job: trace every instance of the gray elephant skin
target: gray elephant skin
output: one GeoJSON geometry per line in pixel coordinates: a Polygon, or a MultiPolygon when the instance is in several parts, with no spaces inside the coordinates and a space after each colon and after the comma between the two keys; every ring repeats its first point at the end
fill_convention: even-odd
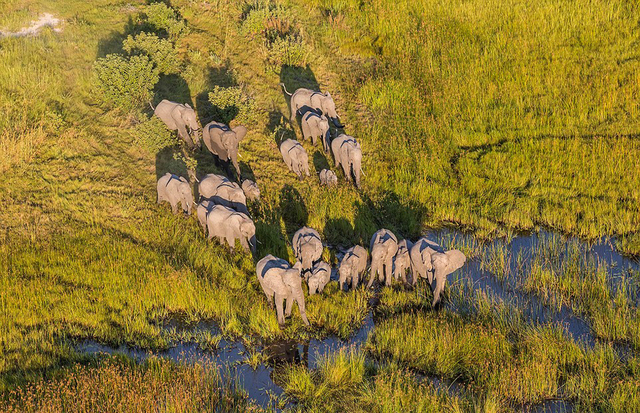
{"type": "Polygon", "coordinates": [[[157,180],[157,202],[160,203],[166,201],[170,203],[173,214],[178,214],[178,205],[179,203],[186,214],[191,214],[192,206],[194,202],[191,188],[187,180],[183,177],[171,174],[172,173],[167,173],[157,180]]]}
{"type": "Polygon", "coordinates": [[[314,265],[310,275],[307,277],[307,281],[309,289],[309,295],[320,294],[322,293],[324,288],[330,280],[331,272],[331,266],[327,263],[322,261],[314,265]]]}
{"type": "Polygon", "coordinates": [[[299,88],[293,93],[289,93],[286,89],[285,85],[282,82],[281,85],[285,93],[290,96],[291,122],[294,122],[298,113],[303,114],[311,110],[324,115],[331,120],[334,125],[339,128],[345,127],[339,123],[335,103],[329,92],[324,93],[304,88],[299,88]]]}
{"type": "Polygon", "coordinates": [[[314,229],[304,226],[294,233],[292,240],[292,246],[295,258],[301,262],[303,271],[311,270],[312,266],[321,258],[323,250],[323,245],[319,233],[314,229]]]}
{"type": "Polygon", "coordinates": [[[411,241],[404,239],[398,243],[398,250],[395,257],[394,262],[394,277],[396,280],[400,280],[407,285],[408,283],[406,276],[407,272],[411,274],[413,282],[414,277],[412,271],[410,252],[413,245],[411,241]]]}
{"type": "Polygon", "coordinates": [[[204,199],[198,204],[196,209],[196,213],[198,220],[204,231],[206,236],[208,232],[207,223],[207,218],[208,214],[215,205],[217,205],[216,203],[210,200],[204,199]]]}
{"type": "Polygon", "coordinates": [[[367,288],[372,286],[377,274],[381,283],[384,279],[386,286],[390,286],[392,282],[392,273],[393,259],[397,253],[398,247],[397,237],[390,231],[386,229],[381,229],[374,234],[371,240],[370,248],[371,254],[371,266],[370,277],[367,288]]]}
{"type": "Polygon", "coordinates": [[[413,283],[414,285],[418,277],[427,278],[434,296],[432,306],[435,307],[440,301],[440,296],[444,288],[447,276],[463,266],[466,260],[465,254],[458,250],[453,250],[445,251],[437,244],[425,238],[420,238],[413,246],[410,251],[411,263],[414,276],[413,283]]]}
{"type": "Polygon", "coordinates": [[[241,245],[245,250],[255,252],[256,241],[255,234],[255,226],[253,222],[247,215],[222,205],[214,205],[210,210],[206,216],[208,233],[208,239],[216,237],[223,245],[225,241],[233,251],[235,247],[235,241],[240,240],[241,245]]]}
{"type": "Polygon", "coordinates": [[[179,135],[192,150],[196,145],[201,146],[196,132],[200,127],[197,121],[195,112],[190,105],[173,102],[165,99],[160,102],[154,109],[154,114],[164,122],[168,129],[173,130],[177,130],[179,135]]]}
{"type": "Polygon", "coordinates": [[[339,281],[340,290],[343,291],[343,286],[345,283],[350,284],[352,290],[357,288],[360,278],[366,271],[369,259],[367,250],[364,247],[357,245],[347,250],[338,267],[339,281]]]}
{"type": "Polygon", "coordinates": [[[305,149],[298,141],[291,139],[287,139],[280,144],[280,151],[284,161],[291,171],[295,173],[301,181],[303,178],[303,173],[310,177],[308,156],[305,149]]]}
{"type": "Polygon", "coordinates": [[[330,186],[336,186],[338,182],[338,180],[336,175],[333,171],[326,169],[324,169],[320,171],[319,176],[320,183],[321,185],[330,186]]]}
{"type": "Polygon", "coordinates": [[[209,151],[221,160],[225,162],[231,161],[236,171],[238,178],[240,177],[240,170],[238,162],[238,158],[239,144],[247,134],[247,128],[241,125],[231,128],[225,124],[213,121],[206,125],[203,129],[203,140],[209,151]]]}
{"type": "Polygon", "coordinates": [[[352,136],[341,134],[331,142],[331,146],[336,166],[342,166],[347,181],[353,181],[358,189],[359,187],[360,189],[362,152],[360,145],[352,136]]]}
{"type": "Polygon", "coordinates": [[[325,152],[329,152],[330,136],[330,129],[328,120],[325,115],[320,115],[313,111],[310,111],[303,114],[301,122],[302,135],[304,140],[311,139],[313,145],[315,145],[318,137],[321,139],[325,152]]]}
{"type": "Polygon", "coordinates": [[[256,202],[260,201],[260,192],[259,188],[255,182],[251,180],[246,179],[242,183],[241,187],[245,195],[246,199],[256,202]]]}
{"type": "Polygon", "coordinates": [[[207,174],[200,182],[198,188],[199,193],[202,198],[208,199],[213,201],[217,204],[223,205],[234,209],[239,212],[249,215],[246,203],[246,197],[241,187],[236,183],[231,181],[222,175],[212,174],[207,174]]]}
{"type": "Polygon", "coordinates": [[[306,315],[304,295],[302,287],[302,279],[300,275],[301,267],[300,263],[296,263],[292,269],[288,262],[270,254],[259,260],[256,266],[256,273],[260,284],[267,298],[269,304],[273,309],[274,299],[277,313],[278,322],[281,327],[285,325],[285,316],[290,317],[294,301],[298,304],[301,316],[305,324],[310,325],[306,315]],[[286,299],[286,310],[283,314],[283,303],[286,299]]]}

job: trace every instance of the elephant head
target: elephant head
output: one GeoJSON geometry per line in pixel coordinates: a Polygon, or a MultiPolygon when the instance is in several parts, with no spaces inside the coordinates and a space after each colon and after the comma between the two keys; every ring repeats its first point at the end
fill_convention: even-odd
{"type": "Polygon", "coordinates": [[[432,304],[435,307],[440,301],[440,295],[444,288],[447,276],[463,266],[466,260],[465,254],[458,250],[451,250],[444,253],[436,252],[431,255],[431,265],[433,269],[436,286],[433,292],[434,298],[432,304]]]}
{"type": "Polygon", "coordinates": [[[325,152],[329,152],[330,142],[330,128],[329,124],[328,119],[325,115],[321,115],[320,120],[318,120],[318,128],[320,131],[323,145],[325,152]]]}
{"type": "MultiPolygon", "coordinates": [[[[193,108],[186,102],[174,115],[176,117],[175,121],[178,126],[178,129],[181,134],[186,132],[186,130],[183,130],[185,126],[189,128],[189,135],[194,143],[195,143],[199,148],[201,144],[197,132],[200,128],[200,127],[197,121],[196,114],[193,108]],[[184,125],[181,129],[180,125],[184,125]]],[[[183,136],[185,139],[187,138],[183,136]]]]}
{"type": "Polygon", "coordinates": [[[312,99],[319,99],[315,102],[311,101],[314,105],[314,106],[320,109],[325,116],[331,120],[334,125],[338,128],[344,128],[344,125],[339,123],[335,103],[332,97],[328,91],[323,94],[313,94],[312,99]]]}
{"type": "Polygon", "coordinates": [[[407,270],[411,270],[411,266],[410,251],[413,245],[410,241],[405,239],[398,243],[398,251],[397,251],[394,263],[394,278],[397,280],[401,279],[405,284],[407,281],[405,274],[407,270]]]}
{"type": "Polygon", "coordinates": [[[191,214],[193,203],[193,197],[192,193],[191,188],[188,182],[181,180],[178,186],[178,190],[180,194],[180,200],[183,211],[184,211],[189,215],[191,214]]]}
{"type": "MultiPolygon", "coordinates": [[[[283,272],[282,279],[283,283],[290,289],[291,295],[287,297],[287,301],[293,299],[298,305],[302,319],[306,325],[310,325],[307,318],[306,313],[303,289],[302,290],[301,266],[300,262],[296,262],[292,268],[283,272]]],[[[291,304],[287,303],[287,308],[291,309],[291,304]]]]}
{"type": "Polygon", "coordinates": [[[356,141],[356,144],[349,147],[348,153],[349,159],[354,177],[356,186],[359,190],[360,188],[361,171],[362,152],[359,146],[356,141]]]}
{"type": "Polygon", "coordinates": [[[255,225],[253,221],[247,217],[240,223],[240,230],[243,240],[247,240],[252,252],[255,254],[256,250],[256,242],[255,231],[256,233],[255,225]]]}
{"type": "Polygon", "coordinates": [[[240,125],[224,132],[221,137],[221,142],[226,154],[221,154],[221,157],[225,160],[230,159],[234,166],[236,170],[238,177],[240,177],[240,170],[238,162],[238,157],[239,143],[246,135],[247,131],[246,127],[240,125]]]}

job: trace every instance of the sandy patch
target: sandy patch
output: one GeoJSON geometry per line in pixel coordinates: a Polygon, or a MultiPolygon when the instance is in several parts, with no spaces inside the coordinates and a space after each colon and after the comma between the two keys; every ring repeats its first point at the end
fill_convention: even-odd
{"type": "Polygon", "coordinates": [[[60,32],[63,30],[59,26],[62,21],[49,13],[44,13],[38,20],[32,21],[30,27],[25,27],[18,31],[14,32],[0,30],[0,37],[20,37],[36,35],[40,32],[42,28],[46,27],[50,27],[56,32],[60,32]]]}

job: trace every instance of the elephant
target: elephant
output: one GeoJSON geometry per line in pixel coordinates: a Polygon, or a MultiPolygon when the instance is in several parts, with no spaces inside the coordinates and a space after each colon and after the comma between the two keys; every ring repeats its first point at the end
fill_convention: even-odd
{"type": "Polygon", "coordinates": [[[412,275],[412,281],[414,278],[411,265],[410,251],[413,245],[411,241],[404,239],[398,243],[398,250],[395,257],[394,264],[394,278],[397,280],[402,280],[406,284],[408,283],[406,276],[408,270],[412,275]]]}
{"type": "Polygon", "coordinates": [[[322,169],[319,174],[320,184],[323,185],[329,186],[333,186],[337,185],[337,178],[336,174],[332,171],[327,169],[322,169]]]}
{"type": "Polygon", "coordinates": [[[360,183],[362,152],[360,145],[352,136],[341,134],[331,142],[331,146],[334,157],[336,167],[341,165],[347,181],[354,181],[357,188],[360,189],[360,183]]]}
{"type": "Polygon", "coordinates": [[[377,274],[380,282],[384,278],[386,286],[390,286],[392,281],[392,269],[393,259],[398,250],[398,242],[396,236],[390,231],[386,229],[381,229],[374,234],[371,240],[370,248],[371,252],[371,266],[370,277],[367,288],[372,286],[377,274]]]}
{"type": "Polygon", "coordinates": [[[232,161],[239,180],[240,174],[240,170],[238,162],[238,158],[239,144],[247,134],[247,128],[241,125],[230,128],[225,124],[213,121],[207,124],[203,129],[203,141],[210,152],[215,155],[221,160],[225,162],[232,161]]]}
{"type": "Polygon", "coordinates": [[[368,261],[368,253],[366,249],[359,245],[357,245],[347,250],[338,267],[340,289],[342,292],[344,283],[350,283],[352,290],[358,287],[359,279],[367,269],[368,261]]]}
{"type": "Polygon", "coordinates": [[[191,188],[187,180],[183,177],[171,174],[172,173],[167,173],[157,180],[157,202],[167,201],[171,204],[172,212],[177,215],[178,211],[178,204],[180,203],[184,213],[190,216],[192,209],[192,205],[194,202],[191,188]]]}
{"type": "Polygon", "coordinates": [[[212,174],[207,174],[200,182],[198,188],[200,197],[211,200],[218,204],[232,208],[247,215],[250,215],[246,206],[246,197],[240,186],[236,183],[231,181],[222,175],[212,174]]]}
{"type": "Polygon", "coordinates": [[[311,275],[307,277],[307,281],[309,289],[309,295],[319,294],[322,293],[324,288],[330,279],[331,273],[331,267],[327,262],[321,261],[314,266],[311,272],[311,275]]]}
{"type": "Polygon", "coordinates": [[[218,238],[221,243],[227,242],[233,252],[236,239],[239,239],[242,246],[246,251],[250,250],[255,253],[256,242],[255,233],[255,226],[252,220],[245,214],[222,205],[214,205],[206,216],[208,232],[208,238],[211,239],[214,237],[218,238]]]}
{"type": "Polygon", "coordinates": [[[321,259],[323,251],[323,245],[319,233],[314,229],[304,226],[294,233],[292,240],[292,247],[297,260],[301,261],[303,271],[310,271],[315,262],[321,259]]]}
{"type": "Polygon", "coordinates": [[[246,198],[254,202],[260,201],[260,191],[257,185],[254,181],[246,179],[242,183],[242,189],[244,193],[246,198]]]}
{"type": "Polygon", "coordinates": [[[440,301],[440,295],[444,289],[447,276],[463,266],[466,260],[465,254],[458,250],[453,250],[445,251],[437,244],[425,238],[421,238],[415,243],[410,252],[411,260],[414,274],[413,285],[419,276],[427,279],[434,295],[431,307],[435,307],[440,301]]]}
{"type": "Polygon", "coordinates": [[[295,173],[301,181],[303,178],[303,173],[310,177],[308,156],[305,149],[298,141],[291,139],[287,139],[280,144],[280,151],[285,162],[291,171],[295,173]]]}
{"type": "Polygon", "coordinates": [[[282,328],[285,323],[285,315],[290,317],[292,309],[293,301],[297,302],[300,312],[301,317],[306,325],[310,325],[306,315],[304,296],[302,285],[302,279],[300,275],[301,265],[298,261],[291,269],[288,262],[270,254],[259,260],[256,266],[256,272],[258,280],[267,298],[269,305],[273,308],[275,298],[278,322],[282,328]],[[283,315],[283,303],[286,299],[286,310],[283,315]]]}
{"type": "Polygon", "coordinates": [[[180,137],[183,139],[190,149],[194,149],[196,145],[200,147],[201,145],[196,132],[200,127],[196,119],[196,114],[189,104],[181,104],[164,99],[154,108],[154,114],[160,118],[170,130],[177,130],[180,137]],[[186,131],[189,127],[190,132],[186,131]]]}
{"type": "Polygon", "coordinates": [[[321,139],[325,152],[329,152],[330,136],[330,129],[328,120],[325,115],[320,115],[312,110],[302,115],[301,127],[304,140],[311,139],[313,145],[315,145],[317,137],[321,139]]]}
{"type": "Polygon", "coordinates": [[[197,218],[205,233],[207,236],[207,217],[212,208],[216,205],[213,201],[204,199],[197,206],[196,210],[197,218]]]}
{"type": "Polygon", "coordinates": [[[344,128],[344,125],[339,123],[335,103],[329,92],[324,93],[304,88],[299,88],[293,93],[289,93],[286,89],[284,83],[280,83],[285,93],[291,97],[290,100],[291,116],[290,121],[294,122],[298,113],[303,114],[311,110],[324,115],[338,128],[344,128]]]}

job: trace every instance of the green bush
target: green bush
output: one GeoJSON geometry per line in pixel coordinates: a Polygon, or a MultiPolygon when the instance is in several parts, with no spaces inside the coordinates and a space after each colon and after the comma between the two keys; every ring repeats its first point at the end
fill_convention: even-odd
{"type": "Polygon", "coordinates": [[[159,80],[159,71],[146,55],[126,57],[118,54],[112,54],[97,60],[94,65],[94,69],[96,76],[96,85],[102,99],[110,105],[121,108],[126,111],[131,111],[150,101],[153,95],[153,88],[159,80]]]}
{"type": "Polygon", "coordinates": [[[147,149],[152,153],[158,153],[164,148],[177,145],[179,141],[175,133],[167,129],[166,125],[156,116],[152,116],[149,120],[147,117],[146,119],[134,127],[133,133],[137,144],[147,149]]]}
{"type": "Polygon", "coordinates": [[[161,74],[171,74],[180,72],[180,59],[174,46],[170,40],[160,39],[157,35],[143,32],[134,37],[130,35],[123,41],[123,48],[127,53],[135,55],[147,55],[151,59],[158,69],[161,74]]]}
{"type": "Polygon", "coordinates": [[[259,115],[253,98],[244,93],[241,87],[237,86],[229,87],[225,87],[215,86],[213,91],[209,93],[209,100],[213,107],[213,115],[214,119],[227,124],[235,119],[239,123],[245,125],[250,125],[255,123],[259,115]]]}
{"type": "Polygon", "coordinates": [[[300,37],[294,36],[287,36],[285,37],[277,37],[271,42],[267,41],[266,50],[266,59],[269,65],[273,67],[290,66],[303,66],[307,64],[308,52],[300,37]]]}
{"type": "Polygon", "coordinates": [[[146,23],[157,30],[162,30],[166,32],[171,40],[175,41],[188,31],[186,23],[181,19],[178,16],[174,10],[163,3],[154,3],[147,6],[144,11],[146,18],[146,23]]]}

